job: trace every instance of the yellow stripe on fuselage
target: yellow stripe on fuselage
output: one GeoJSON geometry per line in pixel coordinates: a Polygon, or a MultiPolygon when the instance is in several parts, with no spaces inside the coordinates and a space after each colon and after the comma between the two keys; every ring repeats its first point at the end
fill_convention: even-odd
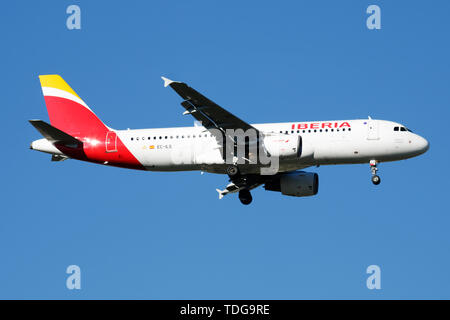
{"type": "Polygon", "coordinates": [[[61,76],[57,75],[40,75],[39,78],[40,78],[40,82],[42,87],[47,87],[59,89],[70,93],[81,99],[75,92],[64,80],[61,76]]]}

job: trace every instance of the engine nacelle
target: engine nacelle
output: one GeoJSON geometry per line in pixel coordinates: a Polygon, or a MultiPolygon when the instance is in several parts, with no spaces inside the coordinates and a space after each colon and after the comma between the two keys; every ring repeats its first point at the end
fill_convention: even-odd
{"type": "Polygon", "coordinates": [[[264,145],[266,149],[270,156],[274,157],[295,159],[306,158],[312,157],[314,153],[313,147],[309,144],[304,144],[301,136],[293,135],[269,135],[264,138],[264,145]]]}
{"type": "Polygon", "coordinates": [[[264,187],[267,190],[272,191],[276,191],[280,192],[284,195],[300,197],[307,196],[312,196],[317,194],[319,185],[318,174],[314,173],[299,171],[294,171],[296,172],[283,173],[274,179],[266,183],[264,187]]]}
{"type": "Polygon", "coordinates": [[[301,137],[299,136],[270,135],[264,138],[264,145],[266,149],[270,156],[274,157],[287,158],[297,158],[300,156],[301,146],[301,137]]]}

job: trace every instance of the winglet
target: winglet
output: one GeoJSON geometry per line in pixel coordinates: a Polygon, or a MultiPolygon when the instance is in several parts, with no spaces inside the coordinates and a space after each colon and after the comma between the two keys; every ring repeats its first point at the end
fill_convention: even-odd
{"type": "Polygon", "coordinates": [[[166,87],[170,85],[170,84],[174,82],[174,81],[171,80],[167,78],[162,76],[163,77],[161,77],[164,82],[164,87],[166,87]]]}
{"type": "Polygon", "coordinates": [[[222,190],[218,189],[215,190],[219,193],[219,199],[222,199],[224,195],[222,190]]]}

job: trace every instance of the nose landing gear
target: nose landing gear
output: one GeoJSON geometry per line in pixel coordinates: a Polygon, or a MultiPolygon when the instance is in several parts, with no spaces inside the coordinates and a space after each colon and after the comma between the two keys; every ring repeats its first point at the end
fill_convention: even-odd
{"type": "Polygon", "coordinates": [[[370,163],[370,167],[372,175],[372,177],[371,179],[373,184],[375,185],[379,185],[381,181],[381,179],[377,174],[378,169],[377,166],[377,161],[375,160],[371,160],[370,163]]]}

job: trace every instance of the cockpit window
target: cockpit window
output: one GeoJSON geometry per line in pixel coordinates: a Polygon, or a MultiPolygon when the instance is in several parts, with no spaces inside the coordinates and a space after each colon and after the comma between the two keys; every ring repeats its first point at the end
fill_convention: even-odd
{"type": "Polygon", "coordinates": [[[407,132],[405,131],[409,132],[413,132],[411,130],[405,127],[401,127],[397,126],[395,128],[394,126],[394,131],[398,131],[407,132]]]}

